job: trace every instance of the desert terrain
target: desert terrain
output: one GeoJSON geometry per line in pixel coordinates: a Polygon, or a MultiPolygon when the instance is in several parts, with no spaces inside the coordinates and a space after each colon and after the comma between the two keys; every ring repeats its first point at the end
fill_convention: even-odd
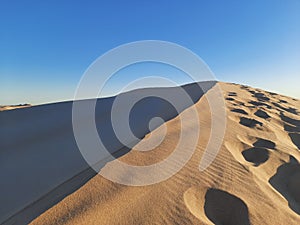
{"type": "MultiPolygon", "coordinates": [[[[200,134],[196,150],[189,161],[180,171],[170,178],[162,182],[146,186],[127,186],[113,182],[99,175],[95,175],[84,163],[78,161],[76,169],[72,167],[72,173],[61,173],[65,180],[52,179],[49,174],[51,182],[44,187],[39,182],[35,183],[44,188],[47,193],[54,189],[56,190],[45,197],[43,193],[31,195],[30,199],[36,199],[37,204],[29,203],[28,198],[19,203],[27,209],[31,207],[40,215],[11,205],[11,210],[4,211],[7,216],[3,218],[3,224],[25,223],[29,222],[33,225],[68,224],[107,224],[111,225],[118,224],[202,224],[206,225],[217,224],[237,225],[260,224],[299,224],[300,214],[300,100],[243,85],[219,82],[226,103],[225,108],[227,115],[226,131],[220,151],[211,165],[205,171],[199,172],[199,164],[210,137],[211,123],[211,111],[205,94],[196,100],[193,106],[186,107],[185,112],[193,107],[199,112],[200,134]],[[61,181],[67,182],[69,189],[65,192],[57,187],[61,181]],[[73,174],[82,174],[74,180],[64,181],[73,174]],[[50,204],[44,204],[56,196],[61,196],[50,204]],[[43,201],[39,202],[37,198],[43,194],[43,201]]],[[[180,127],[179,117],[175,116],[164,123],[167,129],[166,137],[159,146],[150,151],[142,152],[133,148],[118,157],[121,161],[131,165],[149,165],[162,160],[169,156],[177,144],[180,129],[193,129],[194,124],[193,120],[188,121],[187,127],[180,127]]],[[[160,135],[160,126],[144,136],[145,141],[149,135],[155,137],[160,135]]],[[[70,138],[64,136],[65,130],[59,129],[57,138],[70,138]]],[[[59,140],[62,144],[61,151],[67,150],[70,146],[59,140]]],[[[33,188],[29,186],[21,193],[26,196],[33,188]]],[[[115,176],[127,176],[126,170],[120,172],[115,176]]],[[[60,145],[56,145],[40,151],[50,151],[60,145]]],[[[18,154],[28,154],[17,152],[8,160],[14,160],[18,154]]],[[[110,162],[105,162],[102,169],[109,167],[110,162]]],[[[8,167],[2,166],[2,173],[8,171],[8,167]]],[[[36,138],[44,138],[52,133],[47,133],[36,138]]],[[[24,138],[20,145],[28,144],[24,138]]],[[[21,111],[29,109],[17,109],[12,111],[21,111]]],[[[46,176],[41,173],[39,180],[46,176]]],[[[53,124],[53,130],[58,129],[53,124]]],[[[60,176],[58,171],[55,176],[60,176]]],[[[185,154],[184,148],[181,154],[185,154]]],[[[138,145],[142,144],[143,140],[138,145]]]]}
{"type": "Polygon", "coordinates": [[[17,105],[0,105],[0,111],[4,111],[11,110],[15,109],[22,108],[30,107],[32,105],[28,104],[21,104],[17,105]]]}

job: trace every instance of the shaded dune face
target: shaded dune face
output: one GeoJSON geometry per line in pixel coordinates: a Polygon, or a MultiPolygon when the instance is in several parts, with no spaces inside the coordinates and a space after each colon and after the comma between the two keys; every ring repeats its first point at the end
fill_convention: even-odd
{"type": "MultiPolygon", "coordinates": [[[[129,141],[136,144],[150,132],[149,125],[151,119],[157,117],[162,119],[161,122],[166,122],[178,116],[181,112],[194,104],[211,88],[215,85],[215,82],[205,82],[197,84],[189,84],[181,87],[161,88],[149,88],[131,91],[106,99],[101,99],[97,100],[96,111],[96,122],[98,134],[105,147],[112,153],[117,149],[124,148],[123,143],[121,142],[116,134],[116,130],[118,131],[118,135],[123,137],[123,140],[130,139],[129,132],[131,132],[135,138],[129,141]],[[146,96],[138,101],[130,108],[129,117],[127,118],[122,106],[130,105],[132,103],[132,99],[139,99],[139,96],[146,96]],[[111,113],[113,110],[116,98],[118,98],[118,104],[120,104],[112,117],[111,113]],[[117,129],[120,127],[124,127],[128,122],[130,130],[122,129],[117,129]],[[182,96],[182,92],[186,92],[187,96],[182,96]],[[167,101],[173,98],[173,102],[169,102],[167,101]],[[114,119],[114,124],[110,121],[114,119]]],[[[162,123],[157,123],[152,129],[159,127],[162,123]]],[[[84,111],[85,104],[83,101],[82,108],[84,111]]]]}
{"type": "Polygon", "coordinates": [[[239,198],[227,192],[217,189],[209,189],[205,196],[205,203],[204,208],[206,216],[215,224],[218,225],[250,225],[248,209],[247,205],[239,198]]]}

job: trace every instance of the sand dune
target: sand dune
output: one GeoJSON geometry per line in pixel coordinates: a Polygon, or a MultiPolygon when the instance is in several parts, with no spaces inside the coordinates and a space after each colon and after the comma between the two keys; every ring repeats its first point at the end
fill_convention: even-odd
{"type": "Polygon", "coordinates": [[[31,105],[29,104],[21,104],[17,105],[4,105],[0,106],[0,111],[12,110],[15,109],[24,108],[31,107],[31,105]]]}
{"type": "MultiPolygon", "coordinates": [[[[19,110],[5,111],[0,114],[1,127],[0,132],[2,139],[0,143],[0,175],[5,178],[5,182],[1,184],[0,202],[7,202],[6,207],[0,208],[0,222],[7,224],[28,222],[72,192],[82,185],[95,174],[89,167],[78,149],[73,132],[72,121],[72,102],[62,102],[62,103],[43,105],[19,110]]],[[[148,123],[152,118],[158,116],[167,121],[175,117],[182,111],[197,102],[202,95],[214,86],[216,82],[201,83],[202,91],[197,84],[186,85],[182,87],[191,98],[191,102],[183,101],[177,96],[183,91],[179,87],[169,88],[152,88],[133,91],[121,94],[122,104],[126,104],[131,99],[141,95],[150,96],[138,102],[132,110],[130,123],[132,130],[136,137],[143,138],[149,131],[148,123]],[[173,106],[160,98],[150,97],[155,94],[166,98],[170,96],[175,99],[179,112],[175,110],[173,106]]],[[[109,152],[116,157],[123,155],[129,151],[118,139],[113,129],[113,125],[109,117],[115,97],[96,100],[96,123],[98,127],[98,132],[109,152]]],[[[113,158],[110,154],[102,149],[92,158],[100,169],[113,158]]],[[[130,136],[124,133],[127,144],[137,143],[139,139],[134,139],[130,136]]],[[[83,109],[93,100],[80,100],[77,104],[83,109]]],[[[124,111],[118,110],[116,117],[120,122],[124,117],[124,111]]],[[[84,124],[87,120],[82,115],[78,120],[84,124]]],[[[83,135],[90,136],[89,131],[82,128],[83,135]]]]}
{"type": "MultiPolygon", "coordinates": [[[[279,224],[299,224],[300,218],[300,145],[299,141],[300,109],[300,101],[291,98],[242,85],[222,83],[218,83],[223,90],[227,114],[227,128],[222,147],[214,162],[203,172],[199,172],[199,164],[210,136],[211,122],[211,111],[205,94],[192,95],[198,92],[191,87],[189,94],[194,96],[194,106],[183,105],[182,114],[194,107],[199,111],[200,133],[197,148],[189,162],[177,173],[169,179],[153,185],[137,187],[121,185],[110,181],[98,175],[88,168],[81,157],[70,150],[76,146],[69,136],[70,125],[66,119],[70,109],[68,103],[49,105],[38,108],[34,107],[15,111],[0,113],[1,122],[11,118],[2,127],[0,131],[9,140],[10,135],[15,133],[24,135],[17,143],[4,141],[1,145],[1,175],[6,182],[2,184],[1,195],[1,202],[8,202],[6,209],[0,208],[1,223],[8,224],[24,224],[32,220],[31,224],[193,224],[279,224]],[[62,119],[51,125],[52,134],[49,129],[44,133],[38,132],[35,127],[50,126],[43,123],[44,116],[54,119],[57,111],[62,119]],[[28,154],[38,153],[42,155],[35,155],[40,161],[38,169],[25,164],[28,154]],[[36,112],[33,129],[35,139],[25,135],[26,131],[33,126],[23,122],[36,112]],[[23,130],[9,130],[12,124],[22,124],[23,130]],[[12,160],[21,157],[16,169],[11,166],[12,160]],[[21,185],[26,185],[21,189],[13,188],[17,178],[21,185]],[[50,135],[54,135],[53,146],[46,142],[50,135]],[[63,158],[52,164],[56,159],[51,157],[59,155],[63,158]],[[36,145],[33,152],[34,142],[44,143],[41,147],[36,145]],[[23,181],[24,177],[29,179],[31,186],[26,186],[29,180],[23,181]],[[67,161],[67,165],[59,163],[67,161]],[[28,173],[36,176],[31,178],[28,173]],[[67,158],[72,154],[72,160],[67,158]],[[45,184],[40,184],[41,178],[45,184]],[[17,117],[20,112],[22,118],[17,117]],[[49,175],[49,168],[53,170],[49,175]],[[56,175],[55,180],[51,175],[56,175]],[[69,144],[65,143],[66,138],[69,144]]],[[[181,128],[179,118],[173,113],[166,115],[165,125],[167,129],[166,137],[159,146],[150,151],[142,152],[134,149],[150,136],[160,136],[160,126],[150,132],[146,125],[150,118],[140,117],[137,124],[142,124],[134,129],[136,133],[145,138],[132,149],[127,149],[116,157],[123,162],[133,165],[146,165],[163,160],[172,152],[177,143],[180,129],[192,129],[195,124],[191,119],[186,128],[181,128]]],[[[150,102],[145,102],[136,109],[136,115],[143,115],[140,110],[150,102]]],[[[159,115],[152,107],[148,107],[146,115],[159,115]]],[[[111,161],[104,161],[100,170],[109,168],[111,161]]],[[[118,176],[127,176],[128,170],[120,171],[118,176]]],[[[205,91],[209,91],[217,87],[212,85],[205,91]]],[[[120,146],[117,141],[112,150],[120,146]]],[[[103,115],[103,111],[99,108],[98,115],[103,115]]],[[[181,148],[183,155],[186,149],[181,148]]],[[[108,142],[115,140],[113,136],[108,142]]],[[[164,103],[162,109],[166,109],[164,103]]]]}

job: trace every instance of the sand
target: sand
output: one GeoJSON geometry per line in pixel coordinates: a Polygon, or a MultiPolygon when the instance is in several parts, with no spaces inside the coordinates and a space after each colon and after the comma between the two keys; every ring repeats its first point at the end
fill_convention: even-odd
{"type": "MultiPolygon", "coordinates": [[[[199,164],[210,135],[211,123],[211,112],[205,95],[195,102],[194,106],[199,112],[199,119],[201,127],[197,148],[189,162],[177,173],[169,179],[160,183],[142,187],[127,186],[115,183],[98,175],[94,176],[93,171],[85,170],[65,184],[75,188],[66,196],[62,195],[61,199],[53,202],[53,206],[33,220],[31,224],[131,224],[226,224],[232,225],[241,224],[299,224],[300,214],[300,101],[292,98],[237,84],[218,83],[222,89],[226,103],[227,121],[227,127],[221,150],[211,165],[203,172],[199,172],[199,164]]],[[[180,122],[177,116],[165,122],[167,129],[166,137],[160,145],[151,151],[143,152],[133,149],[121,155],[118,159],[131,165],[148,165],[165,159],[172,151],[177,144],[180,127],[180,122]]],[[[39,203],[44,210],[50,205],[46,202],[63,193],[65,186],[60,189],[58,187],[39,203]]],[[[149,135],[158,136],[161,128],[157,128],[145,137],[149,135]]],[[[188,127],[192,129],[194,125],[193,121],[189,121],[188,127]]],[[[118,176],[126,176],[126,171],[122,171],[118,176]]],[[[28,207],[39,208],[39,204],[28,207]]],[[[11,224],[13,220],[7,220],[6,224],[11,224]]],[[[102,169],[110,166],[108,162],[102,169]]],[[[184,112],[191,110],[189,106],[184,112]]],[[[23,223],[18,219],[18,225],[23,223]]],[[[182,149],[182,155],[186,150],[182,149]]]]}
{"type": "MultiPolygon", "coordinates": [[[[5,177],[5,182],[1,183],[0,200],[6,203],[5,207],[0,207],[0,224],[26,224],[84,184],[88,179],[94,176],[95,172],[91,169],[82,156],[77,146],[78,141],[75,140],[72,122],[72,109],[74,105],[72,101],[43,105],[0,112],[1,125],[0,130],[1,137],[0,148],[0,177],[5,177]]],[[[201,83],[204,90],[200,90],[199,86],[195,84],[186,85],[182,87],[139,89],[119,95],[117,99],[121,99],[121,108],[116,111],[115,118],[120,126],[124,120],[125,108],[122,106],[131,100],[142,95],[149,96],[135,104],[130,119],[130,125],[136,136],[142,138],[149,132],[149,120],[156,116],[161,116],[166,121],[173,119],[181,112],[199,100],[203,94],[214,86],[216,82],[201,83]],[[178,114],[168,102],[155,97],[148,97],[154,94],[173,99],[179,109],[178,114]],[[183,88],[190,97],[191,101],[183,101],[181,97],[182,93],[183,88]]],[[[113,103],[117,98],[111,97],[96,100],[96,109],[95,113],[97,128],[96,138],[100,135],[108,151],[117,158],[131,150],[121,143],[114,132],[110,118],[113,103]]],[[[90,138],[93,134],[86,126],[89,116],[81,112],[90,111],[84,109],[95,100],[91,99],[77,102],[80,110],[78,121],[80,137],[90,138]]],[[[101,147],[95,154],[90,154],[93,161],[97,163],[98,168],[101,168],[114,158],[101,147]]],[[[126,144],[133,145],[137,140],[126,131],[122,131],[126,144]]],[[[93,149],[92,143],[88,142],[88,146],[93,149]]],[[[159,123],[152,128],[158,127],[159,123]]]]}
{"type": "Polygon", "coordinates": [[[0,112],[3,111],[11,110],[15,109],[24,108],[31,107],[31,105],[29,104],[21,104],[17,105],[0,105],[0,112]]]}

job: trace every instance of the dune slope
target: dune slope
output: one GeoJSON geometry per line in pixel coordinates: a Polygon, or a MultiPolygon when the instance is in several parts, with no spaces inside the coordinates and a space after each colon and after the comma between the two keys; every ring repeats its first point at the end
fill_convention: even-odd
{"type": "MultiPolygon", "coordinates": [[[[169,179],[160,183],[142,187],[135,187],[118,184],[97,175],[30,223],[35,225],[42,224],[158,224],[259,224],[299,224],[300,218],[300,138],[300,101],[288,97],[241,85],[220,83],[226,101],[227,127],[221,150],[212,164],[203,172],[199,172],[199,164],[210,135],[211,123],[211,112],[205,95],[196,102],[194,106],[199,112],[199,117],[201,128],[197,148],[189,162],[177,173],[169,179]]],[[[167,130],[166,137],[160,145],[151,151],[145,152],[136,151],[135,147],[118,159],[124,162],[134,165],[148,165],[165,159],[172,151],[177,143],[180,127],[179,117],[174,117],[165,123],[167,130]]],[[[160,127],[151,132],[151,136],[160,136],[160,127]]],[[[194,123],[190,120],[187,129],[193,129],[194,123]]],[[[126,176],[126,171],[122,171],[118,176],[126,176]]],[[[108,162],[103,168],[110,167],[108,162]]]]}
{"type": "MultiPolygon", "coordinates": [[[[201,124],[201,133],[197,150],[187,165],[174,176],[164,182],[144,187],[131,187],[114,183],[100,176],[96,176],[78,190],[33,221],[31,224],[162,224],[298,224],[300,220],[299,178],[300,170],[299,138],[300,104],[298,100],[241,85],[220,83],[226,100],[227,119],[227,129],[221,150],[212,165],[203,172],[199,172],[198,166],[209,136],[210,128],[210,112],[206,98],[202,98],[194,105],[201,113],[199,117],[201,124]]],[[[168,155],[176,143],[179,123],[175,117],[166,123],[168,129],[166,138],[160,146],[150,152],[144,153],[132,150],[121,158],[124,162],[142,165],[161,160],[168,155]]],[[[151,135],[158,131],[154,130],[151,135]]]]}
{"type": "MultiPolygon", "coordinates": [[[[171,120],[187,108],[193,105],[210,89],[214,86],[217,82],[201,82],[202,91],[197,84],[190,84],[180,87],[139,89],[123,93],[117,96],[106,98],[82,100],[74,102],[65,102],[35,106],[23,109],[8,110],[0,113],[0,138],[0,172],[1,182],[0,201],[6,203],[4,207],[0,207],[0,224],[26,224],[87,182],[96,173],[89,166],[79,150],[74,134],[76,124],[78,128],[79,136],[88,138],[85,147],[97,150],[88,156],[97,166],[97,170],[101,169],[104,165],[114,159],[112,156],[119,157],[130,151],[130,147],[125,147],[124,144],[132,146],[149,132],[149,122],[152,118],[160,117],[167,121],[171,120]],[[126,111],[124,105],[129,105],[131,100],[141,96],[147,96],[133,105],[130,115],[129,122],[134,135],[123,129],[117,134],[123,136],[123,142],[119,141],[114,131],[112,121],[110,120],[111,112],[114,112],[116,124],[122,128],[126,111]],[[96,146],[89,140],[94,134],[97,141],[100,136],[106,148],[96,146]],[[95,118],[95,131],[86,127],[89,122],[89,118],[95,118]],[[94,103],[95,114],[91,116],[87,106],[94,103]],[[165,99],[172,99],[177,105],[177,111],[165,99]],[[182,92],[186,93],[190,102],[182,98],[182,92]],[[120,107],[113,111],[117,100],[121,103],[120,107]],[[77,114],[73,112],[75,107],[77,114]]],[[[163,121],[155,121],[150,129],[155,129],[163,121]]]]}

